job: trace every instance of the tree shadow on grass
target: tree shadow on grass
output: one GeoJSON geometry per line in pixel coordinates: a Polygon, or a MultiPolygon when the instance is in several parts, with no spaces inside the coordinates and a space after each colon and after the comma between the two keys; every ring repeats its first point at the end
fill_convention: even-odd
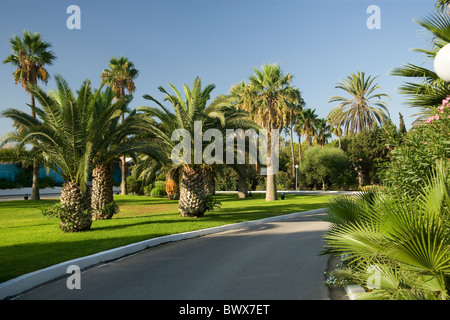
{"type": "Polygon", "coordinates": [[[39,242],[20,244],[0,247],[0,283],[4,282],[24,274],[48,267],[63,262],[82,257],[129,244],[160,236],[160,234],[156,234],[99,239],[62,241],[49,243],[39,242]]]}

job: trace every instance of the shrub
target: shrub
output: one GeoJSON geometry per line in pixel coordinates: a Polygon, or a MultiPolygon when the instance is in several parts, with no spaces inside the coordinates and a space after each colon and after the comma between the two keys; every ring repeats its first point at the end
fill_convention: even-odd
{"type": "Polygon", "coordinates": [[[155,188],[158,188],[165,189],[165,181],[157,180],[154,184],[155,188]]]}
{"type": "Polygon", "coordinates": [[[16,188],[18,187],[17,183],[4,179],[0,179],[0,189],[11,189],[16,188]]]}
{"type": "Polygon", "coordinates": [[[155,198],[160,198],[164,197],[165,193],[164,189],[157,187],[156,187],[151,190],[151,196],[155,198]]]}
{"type": "Polygon", "coordinates": [[[235,191],[237,190],[239,177],[236,171],[232,168],[228,166],[222,166],[219,170],[216,178],[215,185],[215,190],[220,191],[235,191]]]}
{"type": "Polygon", "coordinates": [[[56,182],[53,178],[49,176],[46,176],[39,179],[39,187],[40,189],[47,188],[53,188],[56,186],[61,186],[61,184],[56,182]]]}
{"type": "Polygon", "coordinates": [[[209,211],[214,211],[215,209],[219,209],[222,207],[222,203],[215,197],[211,195],[206,197],[206,210],[209,211]]]}
{"type": "Polygon", "coordinates": [[[385,185],[388,185],[393,193],[398,193],[413,196],[419,195],[424,184],[426,183],[433,171],[436,161],[442,160],[445,161],[450,158],[450,107],[449,100],[445,99],[441,107],[433,109],[432,114],[423,124],[417,126],[408,132],[404,138],[404,144],[398,147],[391,152],[392,160],[384,166],[381,175],[385,185]]]}
{"type": "Polygon", "coordinates": [[[144,195],[149,196],[151,196],[151,191],[153,188],[151,184],[149,185],[147,185],[145,186],[143,192],[144,190],[144,195]]]}
{"type": "Polygon", "coordinates": [[[101,216],[105,218],[106,219],[111,219],[113,215],[117,214],[120,210],[118,205],[114,200],[103,207],[103,209],[101,209],[101,216]]]}
{"type": "Polygon", "coordinates": [[[304,152],[302,164],[299,171],[299,178],[300,185],[307,188],[326,189],[330,188],[337,189],[348,189],[351,185],[355,183],[355,175],[352,169],[351,163],[344,151],[336,148],[327,148],[323,149],[315,145],[304,152]]]}
{"type": "Polygon", "coordinates": [[[127,180],[127,193],[129,194],[133,194],[142,195],[144,192],[143,180],[141,179],[135,179],[137,178],[133,176],[129,176],[126,180],[127,180]]]}
{"type": "Polygon", "coordinates": [[[293,187],[292,181],[292,177],[286,172],[280,171],[276,173],[276,176],[277,190],[291,190],[293,187]]]}

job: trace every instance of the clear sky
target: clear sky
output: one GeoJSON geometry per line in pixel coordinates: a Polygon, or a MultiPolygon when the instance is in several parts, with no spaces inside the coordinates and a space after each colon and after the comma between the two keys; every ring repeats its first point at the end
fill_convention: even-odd
{"type": "MultiPolygon", "coordinates": [[[[388,102],[392,120],[398,125],[398,112],[402,113],[409,129],[417,110],[408,107],[405,96],[398,94],[398,87],[407,79],[388,75],[391,70],[406,63],[413,63],[433,67],[424,55],[409,50],[413,48],[430,48],[430,38],[414,20],[423,18],[433,11],[435,0],[163,0],[39,0],[0,0],[0,60],[4,59],[10,52],[9,40],[14,34],[22,35],[24,30],[41,33],[44,40],[52,43],[57,60],[47,69],[52,77],[45,88],[54,89],[54,74],[61,74],[75,92],[85,79],[91,79],[95,88],[100,85],[100,72],[107,67],[111,56],[124,56],[129,58],[140,72],[136,82],[135,98],[129,107],[135,108],[149,103],[141,96],[149,94],[162,99],[157,87],[171,83],[178,87],[185,83],[190,85],[197,75],[204,85],[212,82],[217,86],[212,95],[226,94],[232,85],[249,77],[253,67],[259,67],[266,63],[279,63],[285,72],[294,75],[293,84],[300,89],[308,107],[315,109],[319,117],[326,117],[333,106],[328,101],[332,96],[345,94],[334,86],[356,70],[378,77],[377,82],[391,98],[388,102]],[[74,4],[81,8],[81,30],[69,30],[66,25],[68,6],[74,4]],[[370,30],[365,23],[370,16],[366,11],[370,5],[378,5],[381,10],[381,30],[370,30]]],[[[20,85],[15,85],[12,76],[14,66],[0,63],[0,109],[13,108],[28,110],[29,97],[20,85]]],[[[0,119],[0,136],[12,129],[10,119],[0,119]]]]}

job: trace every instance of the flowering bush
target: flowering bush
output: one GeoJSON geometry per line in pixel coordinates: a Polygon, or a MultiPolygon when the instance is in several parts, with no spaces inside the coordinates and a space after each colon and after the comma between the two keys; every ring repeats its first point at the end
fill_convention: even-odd
{"type": "Polygon", "coordinates": [[[430,116],[420,125],[409,131],[405,138],[404,144],[391,151],[392,161],[386,165],[383,171],[384,182],[390,186],[392,192],[406,194],[413,196],[417,195],[428,178],[437,160],[447,161],[450,157],[450,96],[443,100],[441,107],[431,108],[430,116]]]}
{"type": "Polygon", "coordinates": [[[433,110],[432,109],[432,114],[428,119],[424,120],[425,123],[430,124],[437,125],[441,123],[436,123],[437,121],[436,120],[446,121],[447,123],[450,116],[450,96],[447,97],[447,98],[442,101],[442,105],[433,110]]]}

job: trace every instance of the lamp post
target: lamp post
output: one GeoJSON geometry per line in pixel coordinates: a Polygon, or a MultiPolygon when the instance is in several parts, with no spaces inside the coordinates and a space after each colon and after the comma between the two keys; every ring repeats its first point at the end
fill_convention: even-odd
{"type": "Polygon", "coordinates": [[[448,44],[441,49],[439,51],[436,55],[434,62],[434,68],[437,75],[442,79],[448,83],[450,82],[450,44],[448,44]]]}
{"type": "Polygon", "coordinates": [[[297,165],[295,165],[295,170],[296,168],[295,173],[295,191],[297,191],[297,170],[299,166],[297,165]]]}

